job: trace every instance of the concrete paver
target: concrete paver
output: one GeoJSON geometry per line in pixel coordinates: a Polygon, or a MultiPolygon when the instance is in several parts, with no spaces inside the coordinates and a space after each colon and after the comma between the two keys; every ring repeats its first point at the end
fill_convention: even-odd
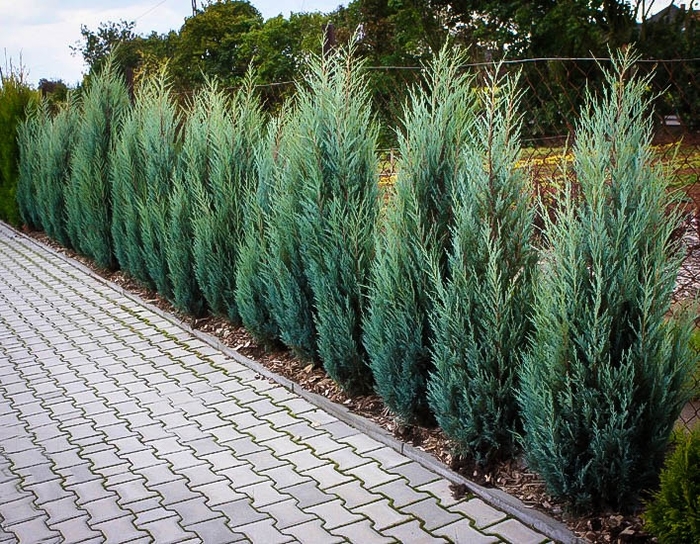
{"type": "Polygon", "coordinates": [[[545,542],[548,538],[474,497],[451,498],[447,479],[362,432],[213,347],[148,306],[128,297],[78,264],[0,224],[0,542],[155,542],[159,543],[310,542],[545,542]]]}

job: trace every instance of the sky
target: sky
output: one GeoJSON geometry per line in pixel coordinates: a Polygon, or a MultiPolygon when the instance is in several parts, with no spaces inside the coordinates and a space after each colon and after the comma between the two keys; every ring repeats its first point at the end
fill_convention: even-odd
{"type": "MultiPolygon", "coordinates": [[[[136,22],[135,32],[148,35],[152,31],[163,33],[181,28],[185,18],[192,14],[192,0],[0,0],[0,68],[5,72],[10,63],[16,68],[21,64],[27,81],[35,86],[40,79],[56,80],[60,79],[72,86],[79,82],[86,69],[80,55],[73,55],[69,47],[79,42],[81,24],[95,31],[101,22],[126,20],[136,22]]],[[[252,0],[252,4],[259,10],[266,19],[281,14],[288,16],[290,12],[333,11],[340,3],[347,3],[342,0],[252,0]]],[[[656,12],[669,4],[671,0],[654,0],[652,12],[656,12]]],[[[676,0],[677,5],[684,3],[689,4],[692,0],[676,0]]],[[[200,8],[203,0],[195,0],[200,8]]]]}
{"type": "MultiPolygon", "coordinates": [[[[86,68],[80,55],[72,55],[70,47],[81,40],[80,28],[83,24],[95,31],[101,22],[126,20],[136,22],[135,32],[139,34],[162,33],[180,29],[186,17],[192,15],[192,0],[0,0],[0,68],[5,72],[10,63],[16,68],[21,64],[27,81],[34,86],[43,78],[50,80],[62,80],[72,87],[81,80],[86,68]]],[[[333,11],[344,0],[252,0],[251,2],[266,19],[281,14],[288,16],[290,12],[333,11]]],[[[197,6],[201,8],[202,0],[197,0],[197,6]]]]}

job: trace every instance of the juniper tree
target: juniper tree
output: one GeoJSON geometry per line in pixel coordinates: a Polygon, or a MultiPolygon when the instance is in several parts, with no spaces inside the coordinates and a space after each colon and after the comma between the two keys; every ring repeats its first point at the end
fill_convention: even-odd
{"type": "Polygon", "coordinates": [[[149,275],[160,294],[169,299],[173,298],[166,252],[169,240],[170,200],[180,144],[179,129],[180,119],[165,72],[161,71],[158,75],[150,79],[140,93],[135,107],[143,109],[142,118],[143,123],[140,129],[139,150],[143,158],[142,162],[146,188],[143,199],[138,202],[138,213],[141,219],[144,258],[149,275]]]}
{"type": "Polygon", "coordinates": [[[113,144],[122,117],[129,108],[129,97],[123,79],[118,75],[114,64],[110,59],[99,73],[93,76],[83,94],[81,118],[77,128],[75,145],[71,157],[71,174],[66,196],[67,226],[72,245],[81,253],[91,258],[102,268],[114,268],[116,264],[113,249],[111,233],[112,211],[110,173],[110,149],[113,144]]]}
{"type": "Polygon", "coordinates": [[[257,148],[256,159],[257,183],[249,187],[245,199],[246,214],[244,224],[244,232],[240,247],[236,268],[236,300],[242,323],[247,330],[260,342],[267,345],[273,344],[279,340],[279,330],[270,300],[268,284],[274,280],[268,272],[270,255],[269,240],[269,224],[273,206],[272,191],[282,168],[280,163],[284,160],[280,154],[284,129],[286,109],[281,114],[269,124],[265,137],[257,148]]]}
{"type": "Polygon", "coordinates": [[[288,176],[298,180],[300,207],[298,222],[302,243],[303,266],[313,294],[319,355],[326,371],[342,388],[350,392],[367,391],[371,385],[372,378],[362,340],[362,319],[365,312],[370,268],[374,252],[373,237],[378,208],[378,166],[376,152],[378,129],[372,117],[367,79],[362,70],[362,63],[354,60],[355,48],[351,45],[323,58],[315,58],[311,63],[305,86],[298,89],[298,121],[291,145],[288,176]]]}
{"type": "Polygon", "coordinates": [[[568,185],[554,219],[546,225],[546,241],[550,247],[542,261],[543,274],[535,305],[532,349],[524,364],[519,397],[524,425],[524,445],[529,465],[542,475],[550,492],[580,509],[630,508],[640,491],[655,482],[673,425],[688,396],[687,383],[696,360],[689,348],[690,321],[667,318],[682,251],[671,235],[679,224],[679,215],[672,210],[668,181],[661,167],[652,165],[652,123],[646,112],[650,102],[644,91],[650,79],[632,77],[635,58],[628,53],[613,54],[612,70],[605,70],[605,89],[598,98],[588,93],[578,127],[574,148],[574,171],[580,190],[577,194],[568,185]]]}
{"type": "Polygon", "coordinates": [[[482,108],[475,126],[473,144],[463,149],[464,167],[454,185],[452,194],[454,221],[445,279],[437,278],[436,302],[431,318],[434,333],[433,354],[435,369],[431,375],[428,388],[430,405],[440,426],[454,443],[458,452],[469,456],[483,464],[512,455],[516,449],[515,433],[520,427],[516,395],[517,375],[530,329],[530,316],[533,300],[533,280],[538,257],[534,245],[532,190],[526,174],[516,167],[520,146],[520,118],[518,112],[517,78],[497,77],[497,66],[480,93],[482,108]]]}
{"type": "Polygon", "coordinates": [[[200,94],[193,114],[195,118],[190,125],[190,132],[197,130],[203,132],[193,137],[198,139],[202,156],[192,164],[192,172],[187,172],[187,179],[192,185],[195,206],[193,220],[195,273],[201,289],[212,312],[227,316],[234,324],[240,321],[235,299],[236,264],[243,228],[247,187],[255,182],[255,168],[254,151],[261,137],[263,118],[259,101],[254,91],[253,76],[249,74],[244,85],[229,103],[221,92],[211,86],[200,94]]]}
{"type": "Polygon", "coordinates": [[[18,167],[18,174],[16,194],[19,215],[23,223],[33,229],[42,229],[43,221],[37,196],[39,181],[45,168],[44,148],[47,138],[50,117],[47,105],[43,100],[40,104],[29,104],[27,115],[18,127],[17,132],[17,145],[20,159],[18,167]]]}
{"type": "MultiPolygon", "coordinates": [[[[450,237],[451,197],[456,179],[463,170],[462,150],[469,140],[468,131],[474,116],[474,95],[470,88],[471,78],[459,68],[465,58],[462,53],[452,53],[446,47],[427,69],[424,85],[411,90],[404,112],[403,132],[399,134],[399,159],[395,194],[390,201],[386,217],[377,233],[375,261],[372,268],[369,310],[365,323],[364,343],[368,353],[377,391],[391,411],[404,423],[430,423],[432,418],[428,406],[426,385],[429,372],[432,368],[431,349],[433,338],[428,319],[432,308],[433,284],[429,274],[428,255],[445,255],[450,237]]],[[[446,271],[443,263],[441,273],[446,271]]]]}
{"type": "Polygon", "coordinates": [[[291,141],[296,137],[299,112],[294,110],[288,117],[282,126],[273,165],[268,161],[261,164],[260,176],[269,173],[271,205],[266,216],[265,242],[267,249],[266,265],[262,271],[271,312],[278,330],[279,338],[300,360],[315,362],[319,361],[316,326],[314,317],[313,294],[305,270],[302,254],[302,241],[298,220],[301,210],[301,201],[299,197],[300,177],[289,175],[289,160],[291,141]]]}
{"type": "Polygon", "coordinates": [[[114,253],[120,268],[148,288],[154,289],[155,287],[148,270],[144,248],[142,219],[139,204],[147,198],[147,181],[145,177],[144,158],[141,145],[142,127],[146,121],[144,117],[145,109],[138,104],[130,110],[122,121],[118,137],[111,151],[110,168],[110,177],[113,209],[111,230],[114,243],[114,253]]]}
{"type": "Polygon", "coordinates": [[[38,181],[37,196],[44,228],[47,234],[64,246],[70,246],[66,223],[66,216],[65,193],[70,174],[70,159],[75,140],[76,129],[79,118],[79,102],[76,95],[71,95],[68,100],[48,122],[46,128],[46,140],[42,150],[44,167],[41,175],[38,181]]]}

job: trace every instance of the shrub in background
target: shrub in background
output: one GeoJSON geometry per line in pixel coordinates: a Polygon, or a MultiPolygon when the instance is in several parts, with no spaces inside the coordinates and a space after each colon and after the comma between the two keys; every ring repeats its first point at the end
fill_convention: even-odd
{"type": "Polygon", "coordinates": [[[269,249],[269,239],[268,226],[274,203],[271,199],[272,190],[283,167],[279,164],[284,160],[280,155],[281,138],[283,138],[286,109],[268,125],[266,135],[257,150],[256,159],[257,183],[250,186],[245,198],[246,213],[242,240],[240,245],[236,267],[236,300],[242,323],[257,341],[265,345],[271,345],[279,340],[279,331],[270,300],[268,287],[269,249]]]}
{"type": "Polygon", "coordinates": [[[195,202],[193,220],[195,273],[201,289],[211,310],[215,313],[226,316],[234,323],[240,322],[235,296],[236,263],[244,225],[245,196],[256,180],[255,165],[255,150],[261,138],[264,120],[259,101],[254,91],[253,74],[248,74],[245,84],[229,102],[221,92],[211,87],[199,94],[188,126],[189,136],[199,142],[201,156],[188,165],[185,179],[191,184],[195,202]]]}
{"type": "Polygon", "coordinates": [[[513,456],[517,450],[516,431],[520,430],[518,405],[516,397],[517,376],[531,328],[530,317],[533,301],[537,254],[534,244],[534,208],[532,204],[532,188],[525,172],[515,167],[520,150],[519,94],[516,79],[497,76],[497,66],[481,93],[483,110],[475,126],[473,144],[463,149],[465,166],[452,189],[454,219],[446,279],[437,278],[437,298],[431,321],[434,331],[433,355],[435,368],[428,385],[430,405],[440,426],[455,444],[458,452],[468,455],[482,464],[513,456]]]}
{"type": "Polygon", "coordinates": [[[20,159],[17,129],[25,118],[28,106],[33,103],[38,102],[39,96],[24,80],[25,75],[22,68],[16,69],[10,65],[4,72],[0,69],[0,219],[18,227],[21,220],[17,202],[17,186],[19,174],[18,170],[20,159]]]}
{"type": "Polygon", "coordinates": [[[122,118],[129,108],[129,97],[124,81],[117,73],[116,67],[110,59],[100,73],[91,78],[88,88],[83,92],[81,120],[77,128],[76,140],[71,160],[71,175],[66,194],[68,233],[74,248],[94,260],[99,267],[107,269],[115,268],[116,262],[113,250],[111,229],[112,219],[112,210],[110,174],[110,150],[114,142],[122,118]]]}
{"type": "Polygon", "coordinates": [[[374,230],[379,206],[378,195],[377,126],[372,117],[366,73],[362,71],[362,63],[354,59],[355,51],[352,43],[346,48],[340,48],[324,58],[316,58],[311,63],[305,86],[298,88],[298,119],[291,142],[289,169],[286,174],[296,180],[300,202],[298,220],[304,267],[313,295],[319,355],[326,371],[332,379],[349,393],[368,391],[372,383],[367,354],[362,343],[362,320],[366,310],[370,268],[374,253],[374,230]]]}
{"type": "Polygon", "coordinates": [[[588,96],[576,137],[574,169],[581,192],[575,196],[568,185],[554,221],[546,225],[546,241],[551,247],[542,257],[543,270],[535,306],[532,348],[524,363],[519,397],[524,425],[524,446],[529,465],[542,475],[550,492],[580,509],[631,506],[641,490],[650,487],[657,478],[672,427],[689,395],[687,385],[695,360],[689,344],[692,320],[666,319],[682,254],[671,233],[679,225],[678,216],[671,212],[667,181],[662,170],[651,165],[651,119],[644,114],[650,103],[643,92],[649,80],[629,77],[635,60],[628,53],[614,54],[613,69],[605,74],[606,86],[601,97],[588,96]]]}
{"type": "Polygon", "coordinates": [[[700,542],[700,426],[687,434],[678,431],[675,436],[675,449],[667,458],[665,466],[661,473],[661,483],[660,488],[648,504],[644,516],[646,529],[659,539],[660,544],[695,544],[700,542]]]}
{"type": "Polygon", "coordinates": [[[385,219],[377,230],[376,257],[372,268],[369,310],[364,325],[364,340],[377,390],[390,410],[405,424],[430,423],[432,418],[428,405],[426,383],[432,366],[431,351],[433,336],[429,323],[434,289],[429,270],[429,255],[444,257],[450,237],[452,195],[456,181],[463,169],[463,150],[469,139],[468,131],[474,119],[474,96],[470,88],[471,78],[458,69],[465,62],[463,53],[451,53],[446,47],[427,70],[424,85],[412,90],[405,108],[403,132],[399,134],[399,159],[395,194],[390,202],[385,219]]]}

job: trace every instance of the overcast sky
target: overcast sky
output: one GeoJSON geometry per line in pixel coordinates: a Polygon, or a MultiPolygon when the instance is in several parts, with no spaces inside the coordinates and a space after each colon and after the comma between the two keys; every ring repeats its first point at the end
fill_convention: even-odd
{"type": "MultiPolygon", "coordinates": [[[[42,77],[51,80],[61,79],[71,86],[81,80],[85,68],[81,55],[73,56],[69,47],[79,41],[81,24],[87,25],[91,30],[96,30],[100,22],[125,20],[136,21],[135,31],[140,34],[147,34],[154,30],[161,33],[179,29],[187,16],[192,14],[192,0],[0,0],[0,65],[4,72],[7,64],[19,65],[20,57],[29,81],[34,86],[42,77]]],[[[288,16],[290,12],[332,11],[344,0],[252,0],[252,4],[259,10],[266,19],[281,14],[288,16]]],[[[203,0],[197,0],[197,5],[201,6],[203,0]]]]}
{"type": "MultiPolygon", "coordinates": [[[[21,61],[30,82],[34,86],[42,78],[53,80],[61,79],[69,85],[73,85],[81,80],[85,68],[81,55],[73,56],[69,47],[79,41],[81,23],[95,31],[101,22],[125,20],[136,22],[136,33],[147,34],[154,30],[160,33],[165,33],[172,29],[178,30],[192,10],[192,0],[0,0],[0,67],[4,70],[10,62],[16,67],[21,61]]],[[[290,12],[332,11],[340,4],[348,3],[342,0],[251,0],[266,19],[281,14],[288,16],[290,12]]],[[[671,0],[653,0],[653,13],[669,4],[671,0]]],[[[676,4],[690,4],[691,0],[676,0],[676,4]]],[[[203,0],[197,0],[197,5],[201,6],[203,0]]]]}

